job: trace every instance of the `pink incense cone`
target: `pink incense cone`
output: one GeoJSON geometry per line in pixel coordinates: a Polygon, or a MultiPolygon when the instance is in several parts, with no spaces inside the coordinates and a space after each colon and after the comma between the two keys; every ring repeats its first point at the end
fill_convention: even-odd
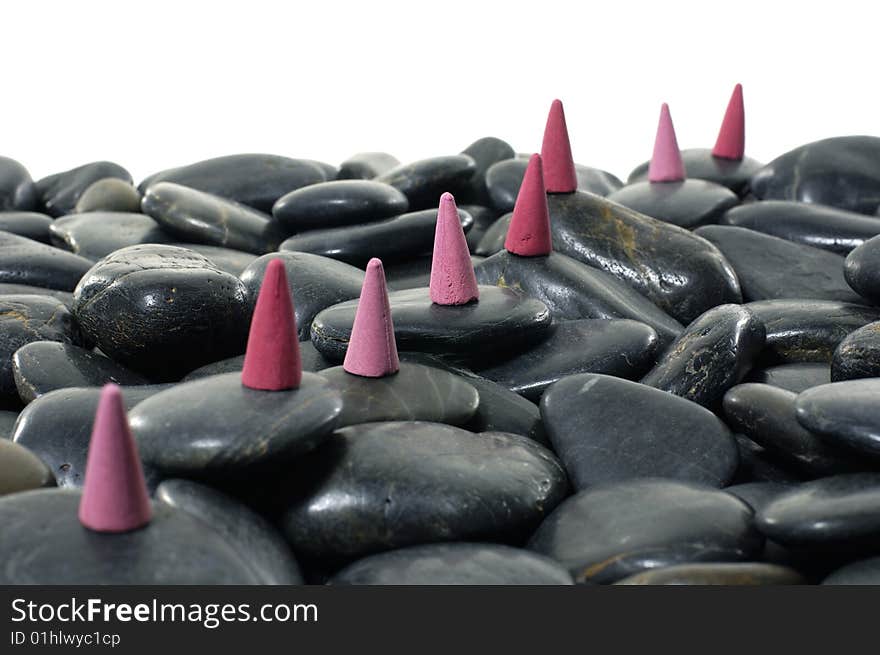
{"type": "Polygon", "coordinates": [[[467,243],[460,221],[454,198],[449,192],[441,195],[435,234],[430,282],[430,297],[433,302],[440,305],[463,305],[479,298],[479,292],[467,243]]]}
{"type": "Polygon", "coordinates": [[[529,161],[517,198],[504,246],[508,252],[522,256],[545,256],[550,254],[552,247],[547,199],[544,184],[542,158],[539,154],[533,154],[529,161]]]}
{"type": "Polygon", "coordinates": [[[653,153],[649,169],[649,182],[676,182],[683,181],[686,176],[669,109],[667,103],[662,103],[660,117],[656,135],[653,153]]]}
{"type": "Polygon", "coordinates": [[[95,417],[88,453],[83,492],[79,508],[79,519],[82,526],[98,532],[124,532],[139,528],[150,523],[152,512],[139,455],[131,432],[119,387],[114,384],[106,384],[102,391],[95,417]]]}
{"type": "Polygon", "coordinates": [[[552,102],[545,128],[541,152],[544,164],[544,184],[547,193],[573,193],[577,188],[577,180],[563,106],[560,100],[556,99],[552,102]]]}
{"type": "Polygon", "coordinates": [[[364,281],[343,366],[344,370],[355,375],[378,378],[396,373],[399,369],[399,362],[389,301],[387,291],[384,270],[381,260],[373,257],[368,264],[364,281]]]}
{"type": "Polygon", "coordinates": [[[720,130],[712,153],[715,157],[739,161],[743,159],[745,144],[745,123],[742,84],[736,84],[728,104],[720,130]]]}
{"type": "Polygon", "coordinates": [[[252,389],[272,391],[297,389],[301,383],[302,369],[295,317],[284,265],[280,259],[274,259],[269,262],[265,272],[252,318],[247,348],[242,373],[242,385],[252,389]]]}

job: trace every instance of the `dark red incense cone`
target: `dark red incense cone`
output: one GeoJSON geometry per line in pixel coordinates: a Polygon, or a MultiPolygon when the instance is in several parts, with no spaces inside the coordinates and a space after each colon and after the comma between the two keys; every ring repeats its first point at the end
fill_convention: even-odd
{"type": "Polygon", "coordinates": [[[546,124],[541,151],[544,167],[544,185],[547,193],[573,193],[577,188],[577,180],[563,106],[561,101],[557,99],[552,103],[546,124]]]}
{"type": "Polygon", "coordinates": [[[712,152],[713,156],[738,161],[743,159],[745,146],[745,123],[742,84],[736,84],[728,104],[716,142],[712,152]]]}
{"type": "Polygon", "coordinates": [[[533,153],[529,161],[517,198],[504,246],[508,252],[525,257],[549,255],[552,249],[548,207],[543,175],[542,156],[533,153]]]}

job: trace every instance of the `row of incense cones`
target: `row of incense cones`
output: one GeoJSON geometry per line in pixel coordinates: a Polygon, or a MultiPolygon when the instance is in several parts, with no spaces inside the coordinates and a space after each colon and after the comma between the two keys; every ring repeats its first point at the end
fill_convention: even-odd
{"type": "MultiPolygon", "coordinates": [[[[103,388],[96,413],[90,444],[79,514],[80,524],[96,532],[116,533],[134,530],[149,524],[153,514],[139,455],[127,418],[120,388],[112,383],[103,388]]],[[[278,258],[268,264],[254,310],[241,378],[244,387],[267,392],[294,390],[301,386],[302,370],[294,309],[284,265],[278,258]]],[[[562,102],[553,101],[545,129],[541,154],[532,154],[520,188],[504,247],[513,254],[526,257],[547,256],[552,250],[547,193],[574,193],[578,187],[562,102]]],[[[400,369],[390,305],[382,262],[374,258],[368,264],[343,368],[350,374],[374,378],[392,375],[400,369]]],[[[454,198],[447,192],[440,197],[430,280],[430,297],[435,304],[448,306],[465,304],[479,300],[479,290],[454,198]]],[[[653,182],[679,181],[686,177],[667,104],[663,104],[648,179],[653,182]]],[[[741,85],[736,85],[712,155],[728,159],[742,159],[744,151],[744,117],[741,85]]]]}

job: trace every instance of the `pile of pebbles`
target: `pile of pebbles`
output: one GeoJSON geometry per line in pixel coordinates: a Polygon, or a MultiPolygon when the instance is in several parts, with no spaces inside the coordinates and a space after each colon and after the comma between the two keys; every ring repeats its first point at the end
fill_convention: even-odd
{"type": "Polygon", "coordinates": [[[234,154],[155,173],[136,186],[126,168],[101,161],[34,181],[21,163],[0,157],[0,578],[2,584],[880,584],[880,248],[880,138],[846,135],[803,145],[765,164],[745,156],[743,89],[735,87],[714,148],[680,150],[668,106],[662,105],[652,159],[634,168],[626,184],[607,171],[573,163],[563,105],[552,102],[540,154],[520,154],[500,138],[484,137],[458,153],[403,164],[386,152],[359,153],[340,165],[266,154],[234,154]]]}

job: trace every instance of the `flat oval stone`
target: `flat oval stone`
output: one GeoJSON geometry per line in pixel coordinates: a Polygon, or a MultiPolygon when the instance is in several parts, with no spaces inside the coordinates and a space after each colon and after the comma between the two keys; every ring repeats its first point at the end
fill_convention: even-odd
{"type": "Polygon", "coordinates": [[[832,356],[830,375],[830,379],[825,379],[824,383],[864,378],[880,377],[880,322],[874,322],[857,329],[850,333],[839,343],[832,356]]]}
{"type": "MultiPolygon", "coordinates": [[[[546,306],[540,301],[508,289],[481,286],[479,301],[457,306],[443,306],[432,303],[428,288],[402,290],[388,293],[398,350],[452,354],[464,357],[484,356],[493,351],[513,349],[540,339],[551,329],[551,316],[546,306]]],[[[342,362],[347,349],[358,304],[357,299],[337,304],[322,311],[315,317],[311,329],[311,342],[327,358],[342,362]]]]}
{"type": "Polygon", "coordinates": [[[473,253],[486,232],[496,221],[498,217],[498,213],[492,208],[485,206],[473,204],[463,204],[461,209],[471,215],[474,219],[474,225],[466,236],[469,250],[473,253]]]}
{"type": "Polygon", "coordinates": [[[832,383],[808,389],[797,396],[796,406],[797,420],[807,429],[822,435],[830,443],[848,448],[864,455],[880,457],[880,409],[876,402],[876,394],[880,393],[880,378],[867,378],[832,383]]]}
{"type": "Polygon", "coordinates": [[[28,449],[21,445],[5,439],[0,439],[0,496],[46,487],[55,487],[55,480],[51,471],[43,461],[28,449]]]}
{"type": "Polygon", "coordinates": [[[550,387],[541,399],[541,413],[554,450],[563,462],[574,486],[580,490],[596,485],[639,478],[666,478],[721,487],[733,478],[738,462],[737,445],[726,426],[711,412],[689,401],[635,382],[598,374],[581,374],[567,377],[550,387]]]}
{"type": "Polygon", "coordinates": [[[476,163],[476,168],[466,188],[462,191],[457,199],[459,203],[475,202],[487,205],[492,204],[486,185],[486,171],[495,163],[513,158],[517,155],[511,145],[501,139],[489,136],[481,138],[475,141],[463,150],[460,154],[470,156],[476,163]]]}
{"type": "Polygon", "coordinates": [[[767,450],[744,435],[738,434],[734,436],[738,445],[740,463],[734,480],[738,485],[753,482],[766,482],[788,484],[800,482],[803,476],[796,471],[789,468],[775,458],[772,452],[767,450]]]}
{"type": "Polygon", "coordinates": [[[471,433],[461,429],[436,423],[386,422],[347,427],[336,432],[312,454],[298,461],[293,470],[285,473],[279,497],[289,499],[281,518],[281,526],[297,553],[326,560],[346,558],[423,543],[466,540],[519,541],[567,494],[567,483],[562,466],[550,452],[527,438],[505,433],[471,433]]]}
{"type": "Polygon", "coordinates": [[[27,169],[20,163],[8,157],[0,157],[0,211],[32,210],[37,209],[39,202],[36,187],[27,169]]]}
{"type": "Polygon", "coordinates": [[[238,278],[221,271],[201,255],[189,250],[165,245],[140,245],[121,249],[98,262],[83,278],[76,290],[73,311],[84,332],[113,360],[158,381],[174,380],[201,365],[244,352],[249,322],[249,298],[246,288],[238,278]]]}
{"type": "Polygon", "coordinates": [[[606,196],[611,200],[636,211],[660,220],[689,229],[699,226],[716,223],[725,212],[739,203],[739,197],[725,186],[698,179],[687,179],[679,182],[656,183],[645,181],[627,185],[606,196]]]}
{"type": "Polygon", "coordinates": [[[227,477],[252,474],[286,465],[295,457],[313,448],[333,431],[343,406],[340,396],[322,377],[304,372],[301,386],[294,390],[270,392],[243,387],[240,373],[226,373],[183,383],[145,399],[129,412],[130,423],[143,461],[168,474],[207,478],[227,477]]]}
{"type": "Polygon", "coordinates": [[[880,320],[880,309],[841,302],[814,300],[781,299],[753,302],[746,305],[765,325],[766,333],[765,355],[779,362],[830,362],[833,351],[846,335],[863,325],[880,320]]]}
{"type": "Polygon", "coordinates": [[[512,213],[507,213],[496,220],[487,228],[474,250],[474,254],[482,256],[490,256],[504,249],[504,245],[512,217],[512,213]]]}
{"type": "Polygon", "coordinates": [[[866,466],[862,464],[849,452],[836,448],[818,435],[804,428],[796,419],[795,402],[797,397],[795,393],[767,385],[749,383],[735,386],[725,394],[723,404],[725,418],[731,429],[740,432],[770,451],[779,459],[803,473],[812,476],[825,476],[837,473],[865,470],[866,466]]]}
{"type": "MultiPolygon", "coordinates": [[[[245,355],[239,355],[205,365],[194,370],[187,374],[181,381],[184,382],[218,374],[242,371],[245,355]]],[[[303,371],[316,372],[335,366],[336,363],[324,358],[314,347],[310,341],[300,341],[299,345],[301,362],[303,371]]]]}
{"type": "Polygon", "coordinates": [[[702,585],[747,586],[786,585],[798,585],[807,583],[803,576],[794,569],[776,564],[756,562],[746,563],[721,563],[689,564],[660,568],[643,572],[616,582],[617,585],[702,585]]]}
{"type": "Polygon", "coordinates": [[[741,293],[735,272],[719,250],[706,240],[684,229],[644,215],[593,194],[576,192],[571,194],[550,194],[548,198],[554,249],[583,263],[606,271],[632,287],[678,321],[688,323],[710,308],[721,304],[741,302],[741,293]]]}
{"type": "MultiPolygon", "coordinates": [[[[330,229],[314,230],[290,237],[281,243],[280,250],[312,253],[364,267],[371,258],[376,257],[388,263],[427,253],[432,251],[438,210],[434,208],[402,214],[396,217],[361,225],[330,229]]],[[[466,233],[473,224],[473,217],[459,209],[459,217],[466,233]]]]}
{"type": "Polygon", "coordinates": [[[669,392],[708,407],[715,407],[727,390],[743,379],[764,347],[765,331],[763,324],[752,312],[740,305],[722,305],[706,312],[687,327],[684,332],[665,352],[654,367],[640,380],[643,384],[669,392]]]}
{"type": "Polygon", "coordinates": [[[0,410],[0,439],[12,439],[13,430],[19,415],[19,412],[14,410],[0,410]]]}
{"type": "MultiPolygon", "coordinates": [[[[395,291],[425,287],[429,287],[433,258],[430,254],[392,263],[384,267],[387,289],[395,291]]],[[[474,267],[482,261],[482,257],[471,256],[471,262],[474,267]]]]}
{"type": "Polygon", "coordinates": [[[880,302],[880,238],[873,238],[856,248],[846,257],[844,271],[846,281],[857,293],[871,300],[875,303],[880,302]]]}
{"type": "Polygon", "coordinates": [[[478,283],[508,288],[534,296],[546,305],[556,320],[573,320],[589,318],[625,318],[639,321],[648,325],[656,331],[662,344],[669,343],[681,333],[681,325],[646,298],[613,276],[598,269],[584,265],[567,256],[554,252],[544,257],[521,257],[503,250],[484,260],[474,269],[478,283]]]}
{"type": "Polygon", "coordinates": [[[20,348],[14,354],[12,363],[14,379],[19,395],[23,402],[27,403],[46,393],[57,389],[75,387],[101,386],[110,382],[124,386],[148,384],[148,379],[120,365],[101,354],[75,345],[53,341],[34,341],[20,348]]]}
{"type": "Polygon", "coordinates": [[[152,243],[170,243],[174,237],[168,233],[151,217],[138,213],[130,213],[93,211],[88,213],[72,214],[59,218],[51,225],[50,232],[53,244],[92,261],[96,261],[121,248],[133,245],[152,243]]]}
{"type": "Polygon", "coordinates": [[[872,215],[880,204],[880,138],[868,136],[845,136],[825,139],[800,146],[778,157],[756,172],[750,182],[751,191],[758,198],[764,200],[790,200],[820,204],[872,215]]]}
{"type": "Polygon", "coordinates": [[[280,253],[273,253],[262,256],[252,263],[241,275],[241,279],[248,291],[251,304],[255,303],[269,262],[274,259],[281,259],[284,265],[291,294],[300,339],[308,340],[312,322],[318,313],[328,307],[359,297],[364,277],[363,271],[347,264],[330,258],[309,253],[285,251],[280,253]]]}
{"type": "Polygon", "coordinates": [[[474,416],[480,401],[478,391],[464,379],[447,371],[418,364],[402,362],[397,373],[379,378],[368,378],[350,374],[341,366],[325,369],[319,372],[342,396],[342,412],[337,425],[342,426],[381,421],[426,421],[460,426],[468,423],[474,416]]]}
{"type": "Polygon", "coordinates": [[[73,295],[70,291],[66,291],[22,284],[4,283],[0,283],[0,295],[38,295],[56,299],[60,301],[68,307],[72,306],[73,299],[73,295]]]}
{"type": "Polygon", "coordinates": [[[180,239],[259,254],[275,250],[284,237],[283,231],[271,217],[239,203],[170,182],[159,182],[147,188],[142,203],[143,211],[157,221],[164,230],[180,239]]]}
{"type": "Polygon", "coordinates": [[[335,575],[329,582],[333,585],[572,585],[571,576],[554,561],[529,551],[498,544],[452,543],[415,546],[369,556],[350,565],[335,575]]]}
{"type": "Polygon", "coordinates": [[[829,251],[844,256],[869,239],[880,234],[880,220],[857,213],[809,203],[788,201],[764,201],[743,204],[728,210],[720,220],[720,224],[753,230],[793,242],[829,251]]]}
{"type": "Polygon", "coordinates": [[[821,585],[880,585],[880,557],[873,557],[857,561],[846,565],[834,571],[822,581],[821,585]]]}
{"type": "Polygon", "coordinates": [[[128,212],[135,213],[140,211],[141,197],[137,189],[128,181],[121,179],[110,177],[97,180],[84,190],[76,204],[75,213],[82,213],[95,211],[114,212],[128,212]]]}
{"type": "Polygon", "coordinates": [[[751,508],[740,500],[722,491],[698,485],[666,480],[636,480],[607,485],[580,492],[564,501],[542,524],[532,537],[528,548],[556,559],[571,573],[576,582],[610,583],[645,570],[686,563],[741,561],[757,555],[763,545],[763,538],[754,528],[751,508]]]}
{"type": "Polygon", "coordinates": [[[803,483],[764,507],[756,516],[756,525],[766,536],[785,545],[826,549],[841,549],[848,552],[875,548],[880,538],[880,473],[852,473],[829,477],[803,483]]]}
{"type": "Polygon", "coordinates": [[[391,185],[404,194],[409,201],[409,208],[414,211],[436,207],[443,192],[456,194],[465,187],[476,171],[476,161],[467,155],[451,155],[434,157],[400,165],[375,177],[374,181],[391,185]]]}
{"type": "Polygon", "coordinates": [[[488,367],[476,366],[475,370],[482,376],[497,382],[536,403],[548,387],[563,377],[580,373],[598,373],[629,379],[640,378],[654,363],[659,341],[656,332],[650,327],[640,322],[624,319],[586,319],[575,321],[565,321],[555,324],[550,336],[536,345],[488,367]],[[579,344],[573,349],[572,344],[579,344]]]}
{"type": "Polygon", "coordinates": [[[252,569],[252,573],[258,584],[275,585],[304,584],[297,562],[283,538],[269,522],[237,500],[208,486],[182,479],[170,479],[162,482],[156,490],[156,499],[174,508],[185,512],[206,524],[210,530],[221,535],[227,544],[235,550],[244,564],[252,569]]]}
{"type": "Polygon", "coordinates": [[[827,364],[820,363],[800,362],[802,363],[784,364],[757,369],[753,369],[745,379],[749,382],[765,384],[780,388],[791,392],[798,393],[812,387],[829,383],[831,370],[827,364]]]}
{"type": "MultiPolygon", "coordinates": [[[[692,179],[704,180],[725,186],[741,196],[747,195],[749,180],[757,171],[763,167],[762,163],[749,157],[744,157],[740,160],[734,160],[712,156],[712,149],[706,148],[689,148],[680,151],[687,178],[692,179]]],[[[628,184],[647,180],[650,161],[646,161],[635,168],[628,177],[628,184]]]]}
{"type": "Polygon", "coordinates": [[[37,286],[67,291],[73,291],[80,279],[91,268],[93,261],[27,238],[0,231],[0,282],[37,286]]]}
{"type": "Polygon", "coordinates": [[[20,403],[13,372],[13,355],[20,348],[31,342],[48,340],[77,345],[85,345],[86,339],[68,309],[61,301],[47,296],[25,295],[0,295],[0,403],[16,405],[20,403]]]}
{"type": "Polygon", "coordinates": [[[729,486],[724,489],[724,491],[731,494],[744,501],[757,512],[774,500],[780,495],[787,492],[793,488],[794,485],[778,482],[761,481],[763,482],[753,482],[729,486]]]}
{"type": "Polygon", "coordinates": [[[319,163],[301,159],[295,159],[269,154],[239,154],[218,157],[155,173],[141,182],[138,188],[143,193],[151,186],[159,182],[171,182],[240,203],[266,213],[270,212],[273,205],[283,195],[304,186],[326,181],[326,173],[319,163]]]}
{"type": "Polygon", "coordinates": [[[257,259],[257,255],[250,253],[232,249],[215,246],[182,242],[170,242],[169,245],[186,248],[202,255],[222,271],[238,277],[257,259]]]}
{"type": "Polygon", "coordinates": [[[833,253],[760,233],[746,228],[723,226],[704,226],[694,232],[717,246],[734,268],[738,277],[744,300],[748,301],[785,298],[832,300],[843,302],[865,302],[849,286],[843,276],[843,258],[833,253]]]}
{"type": "Polygon", "coordinates": [[[361,179],[368,180],[378,176],[400,165],[400,161],[392,155],[382,152],[364,152],[355,154],[344,161],[340,166],[336,177],[341,180],[354,179],[361,179]]]}
{"type": "MultiPolygon", "coordinates": [[[[100,387],[66,388],[46,393],[27,405],[21,413],[12,435],[12,440],[28,448],[44,461],[53,472],[59,487],[82,487],[86,465],[87,455],[96,411],[101,391],[100,387]]],[[[169,385],[124,387],[122,396],[125,407],[129,410],[146,398],[167,388],[169,385]]],[[[145,464],[144,469],[148,486],[154,487],[160,477],[153,468],[145,464]]]]}
{"type": "Polygon", "coordinates": [[[50,217],[42,213],[25,211],[1,211],[0,216],[0,230],[45,243],[49,243],[50,231],[50,226],[54,223],[50,217]]]}
{"type": "Polygon", "coordinates": [[[290,234],[309,230],[342,227],[372,222],[405,213],[409,207],[408,199],[401,191],[387,184],[364,180],[343,180],[319,183],[295,190],[281,197],[272,207],[272,215],[290,234]]]}
{"type": "Polygon", "coordinates": [[[144,528],[111,536],[82,528],[77,516],[81,495],[79,491],[63,489],[48,489],[0,497],[0,522],[8,528],[0,532],[0,556],[4,563],[0,575],[1,584],[78,585],[160,585],[169,584],[180,585],[257,584],[261,581],[223,536],[186,512],[159,502],[155,503],[152,521],[144,528]]]}
{"type": "Polygon", "coordinates": [[[117,178],[131,184],[132,180],[130,173],[120,165],[105,161],[99,161],[86,164],[64,172],[54,174],[38,180],[35,184],[37,194],[41,205],[49,215],[57,217],[74,212],[77,202],[84,191],[96,181],[106,178],[117,178]]]}

